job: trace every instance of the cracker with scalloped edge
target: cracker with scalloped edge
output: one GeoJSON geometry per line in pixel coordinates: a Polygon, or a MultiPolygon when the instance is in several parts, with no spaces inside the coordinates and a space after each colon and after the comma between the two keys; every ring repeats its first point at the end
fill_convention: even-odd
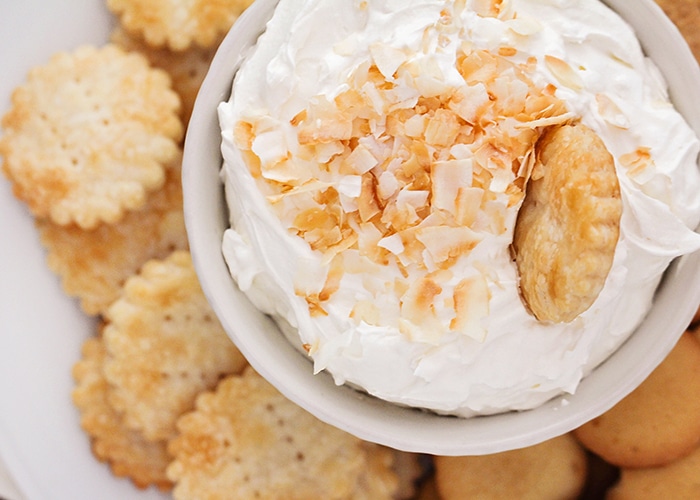
{"type": "Polygon", "coordinates": [[[77,297],[84,312],[90,315],[102,314],[118,298],[127,279],[138,272],[142,265],[150,259],[168,257],[173,251],[188,249],[188,244],[182,208],[181,169],[179,165],[169,169],[163,188],[149,195],[146,205],[138,210],[131,211],[119,222],[112,224],[103,223],[91,230],[85,230],[76,225],[60,226],[48,220],[36,221],[42,243],[47,250],[47,264],[61,279],[64,290],[68,295],[77,297]]]}
{"type": "Polygon", "coordinates": [[[483,500],[512,498],[537,500],[577,498],[583,490],[587,474],[587,460],[585,452],[571,434],[565,434],[535,445],[513,450],[481,456],[435,456],[436,484],[442,500],[454,500],[466,498],[478,498],[483,500]]]}
{"type": "Polygon", "coordinates": [[[527,186],[525,198],[519,212],[514,232],[513,249],[519,276],[521,294],[525,303],[538,320],[556,322],[570,322],[591,306],[602,290],[612,264],[619,236],[622,205],[620,190],[614,159],[598,135],[583,124],[555,126],[546,132],[536,145],[537,161],[527,186]]]}
{"type": "Polygon", "coordinates": [[[213,47],[229,29],[244,10],[251,4],[252,0],[107,0],[107,7],[118,16],[121,24],[127,31],[138,34],[149,44],[155,47],[167,47],[176,51],[186,50],[196,44],[201,47],[213,47]]]}
{"type": "Polygon", "coordinates": [[[129,51],[135,51],[144,55],[154,67],[161,68],[169,74],[172,80],[173,89],[179,94],[182,103],[181,112],[181,117],[185,126],[189,121],[196,98],[202,83],[208,71],[212,59],[216,51],[217,44],[209,48],[192,47],[184,51],[174,51],[166,47],[160,48],[152,47],[135,34],[129,33],[118,25],[110,35],[111,42],[129,51]]]}
{"type": "Polygon", "coordinates": [[[129,477],[137,487],[142,488],[154,485],[163,490],[169,490],[173,484],[165,476],[165,470],[171,460],[165,441],[155,442],[146,441],[138,432],[126,428],[120,416],[109,404],[110,387],[103,375],[103,365],[107,354],[101,337],[90,337],[83,343],[81,359],[74,364],[72,372],[76,383],[72,393],[72,398],[80,413],[80,425],[90,438],[92,452],[97,459],[107,463],[116,477],[129,477]]]}
{"type": "Polygon", "coordinates": [[[116,410],[123,413],[125,425],[142,433],[146,439],[154,441],[168,439],[175,435],[175,422],[180,415],[192,409],[196,397],[200,392],[214,387],[223,376],[241,371],[246,364],[245,359],[228,337],[208,303],[200,287],[189,252],[176,251],[164,260],[152,260],[145,263],[139,274],[127,279],[122,296],[111,305],[104,316],[107,321],[103,334],[108,356],[104,368],[105,377],[113,387],[110,396],[110,402],[116,410]]]}
{"type": "Polygon", "coordinates": [[[150,67],[145,57],[135,53],[127,53],[113,45],[101,47],[82,46],[71,52],[58,52],[44,65],[31,70],[25,82],[13,91],[10,110],[2,118],[3,135],[0,139],[0,154],[4,158],[3,171],[13,184],[14,194],[26,203],[34,216],[49,218],[59,226],[74,223],[83,228],[94,228],[101,222],[113,223],[121,219],[126,211],[140,208],[146,203],[147,194],[163,186],[166,167],[178,157],[183,128],[179,117],[180,97],[172,90],[170,79],[164,71],[150,67]]]}
{"type": "Polygon", "coordinates": [[[197,399],[196,409],[180,418],[178,424],[179,435],[170,443],[169,450],[175,458],[167,471],[168,477],[175,483],[173,494],[175,499],[199,498],[235,498],[239,500],[258,498],[284,498],[288,500],[315,498],[346,499],[350,498],[391,499],[398,487],[396,475],[392,470],[392,454],[390,450],[361,440],[320,421],[287,399],[249,367],[239,376],[231,376],[223,380],[215,391],[204,393],[197,399]]]}

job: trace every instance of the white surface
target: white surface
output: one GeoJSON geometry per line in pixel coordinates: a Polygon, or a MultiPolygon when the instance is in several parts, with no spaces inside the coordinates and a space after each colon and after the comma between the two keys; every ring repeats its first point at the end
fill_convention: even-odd
{"type": "MultiPolygon", "coordinates": [[[[367,440],[406,450],[448,455],[490,453],[530,445],[569,431],[604,412],[636,387],[666,355],[688,323],[700,300],[700,254],[695,254],[676,263],[659,292],[653,310],[628,342],[582,382],[575,396],[555,399],[534,410],[469,419],[444,417],[392,405],[364,395],[345,386],[337,387],[326,373],[313,376],[311,364],[288,343],[272,321],[254,308],[231,280],[220,250],[223,232],[227,226],[227,215],[219,173],[221,164],[220,137],[216,108],[219,102],[228,98],[232,78],[242,50],[251,45],[269,17],[276,0],[258,0],[247,12],[224,42],[204,83],[188,130],[184,162],[185,211],[192,252],[203,287],[228,332],[256,370],[288,397],[321,419],[367,440]]],[[[635,27],[645,47],[670,82],[677,105],[696,131],[700,133],[700,69],[678,32],[652,1],[609,0],[609,4],[635,27]]]]}
{"type": "MultiPolygon", "coordinates": [[[[153,491],[139,492],[126,480],[115,479],[106,467],[92,458],[87,438],[79,428],[78,415],[69,398],[73,384],[70,372],[72,364],[78,359],[81,342],[92,333],[92,321],[81,314],[75,301],[65,297],[56,278],[46,268],[44,255],[31,219],[24,207],[12,197],[10,186],[4,177],[0,175],[0,226],[5,235],[0,246],[0,367],[0,455],[15,483],[27,500],[52,499],[63,500],[90,499],[111,500],[164,498],[153,491]]],[[[101,43],[107,39],[112,21],[101,0],[0,0],[0,114],[7,110],[11,89],[21,83],[30,67],[45,63],[54,51],[72,49],[83,43],[101,43]]],[[[0,473],[0,492],[12,499],[10,485],[6,494],[0,473]]]]}

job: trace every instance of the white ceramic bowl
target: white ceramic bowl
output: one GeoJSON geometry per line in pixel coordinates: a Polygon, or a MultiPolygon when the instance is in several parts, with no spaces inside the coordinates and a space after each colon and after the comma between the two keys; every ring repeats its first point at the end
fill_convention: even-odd
{"type": "MultiPolygon", "coordinates": [[[[582,381],[575,395],[556,399],[532,410],[465,419],[437,415],[388,403],[344,386],[336,386],[329,374],[312,375],[312,364],[289,344],[273,321],[258,311],[239,290],[230,276],[221,252],[222,236],[228,225],[228,216],[221,179],[220,130],[216,110],[218,104],[228,99],[234,74],[247,49],[252,45],[270,17],[278,0],[257,0],[241,17],[221,45],[199,94],[186,137],[183,178],[186,223],[195,265],[204,290],[225,329],[256,370],[290,399],[324,421],[366,440],[409,451],[446,455],[487,454],[531,445],[567,432],[604,412],[634,389],[662,360],[685,329],[700,301],[700,254],[687,256],[674,262],[658,291],[653,308],[639,328],[620,349],[582,381]]],[[[634,27],[646,52],[657,64],[668,81],[675,104],[696,132],[700,133],[700,70],[681,35],[652,0],[607,0],[608,4],[634,27]]]]}

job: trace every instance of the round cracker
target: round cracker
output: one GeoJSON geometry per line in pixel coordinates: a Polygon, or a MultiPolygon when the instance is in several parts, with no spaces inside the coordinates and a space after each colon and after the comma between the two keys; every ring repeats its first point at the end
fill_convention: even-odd
{"type": "Polygon", "coordinates": [[[121,24],[127,31],[137,34],[154,47],[167,47],[176,51],[186,50],[194,44],[205,48],[214,47],[244,10],[251,4],[252,0],[107,0],[107,7],[119,17],[121,24]]]}
{"type": "Polygon", "coordinates": [[[618,483],[607,492],[606,500],[656,500],[660,499],[679,500],[693,500],[700,497],[700,448],[695,448],[690,454],[663,467],[632,469],[622,469],[618,483]]]}
{"type": "Polygon", "coordinates": [[[111,42],[129,51],[135,51],[144,55],[149,61],[152,66],[162,69],[171,76],[173,89],[179,94],[182,103],[181,116],[184,126],[188,124],[199,89],[208,71],[212,59],[216,51],[216,45],[210,48],[192,47],[188,50],[175,52],[167,48],[156,48],[151,46],[134,34],[130,34],[120,27],[116,27],[110,37],[111,42]]]}
{"type": "Polygon", "coordinates": [[[522,500],[556,500],[577,498],[583,489],[586,480],[587,460],[585,452],[571,434],[566,434],[533,446],[489,455],[453,457],[435,456],[436,485],[442,500],[459,500],[467,498],[492,499],[497,500],[515,498],[522,500]]]}
{"type": "Polygon", "coordinates": [[[73,376],[76,382],[72,395],[74,403],[80,412],[80,425],[91,439],[93,453],[98,460],[108,463],[113,473],[119,477],[129,477],[137,487],[142,488],[154,485],[163,490],[168,490],[173,486],[164,473],[171,460],[165,442],[148,442],[139,433],[129,429],[124,425],[120,415],[108,404],[110,387],[103,375],[103,365],[107,354],[101,338],[92,337],[85,341],[82,348],[82,358],[73,366],[73,376]]]}
{"type": "Polygon", "coordinates": [[[95,229],[85,230],[76,225],[60,226],[48,220],[36,221],[42,243],[48,252],[47,261],[49,268],[61,277],[63,288],[68,295],[77,297],[84,312],[90,315],[104,314],[107,308],[118,298],[127,279],[138,272],[142,265],[149,260],[168,257],[174,250],[184,250],[188,248],[182,205],[181,172],[178,165],[169,169],[164,187],[151,195],[143,208],[127,213],[121,221],[113,224],[101,224],[95,229]]]}
{"type": "Polygon", "coordinates": [[[101,48],[83,46],[70,53],[62,52],[53,56],[46,65],[34,68],[25,82],[13,92],[11,108],[2,119],[4,134],[0,139],[0,155],[4,156],[3,171],[12,182],[15,195],[26,203],[34,215],[49,218],[58,225],[76,224],[85,229],[95,228],[100,222],[112,223],[120,220],[125,211],[139,208],[144,205],[148,193],[161,187],[165,179],[165,169],[177,159],[183,130],[179,115],[179,98],[171,88],[170,79],[164,71],[151,68],[144,56],[134,53],[128,54],[112,44],[101,48]]]}
{"type": "Polygon", "coordinates": [[[175,433],[175,423],[178,417],[193,408],[195,399],[200,392],[214,387],[222,376],[241,371],[247,363],[224,331],[202,292],[188,251],[177,251],[164,260],[152,260],[144,264],[139,274],[127,280],[122,296],[107,310],[105,317],[107,321],[103,335],[108,354],[104,369],[105,376],[112,387],[110,402],[116,410],[123,413],[125,424],[130,428],[140,431],[146,439],[154,441],[170,439],[175,433]]]}
{"type": "Polygon", "coordinates": [[[582,124],[553,127],[544,134],[536,146],[537,162],[527,186],[526,195],[518,215],[514,233],[513,247],[523,299],[534,315],[541,321],[570,322],[591,306],[602,289],[612,264],[619,235],[622,204],[618,179],[613,158],[595,132],[582,124]]]}
{"type": "Polygon", "coordinates": [[[510,498],[540,500],[570,498],[576,498],[583,488],[586,481],[587,454],[570,434],[565,434],[536,445],[489,455],[458,457],[435,457],[435,477],[437,488],[443,500],[460,500],[466,498],[478,498],[482,500],[510,498]]]}
{"type": "Polygon", "coordinates": [[[686,331],[668,356],[637,389],[604,414],[573,431],[583,445],[610,463],[622,467],[630,468],[660,466],[671,462],[691,452],[700,442],[700,346],[700,342],[686,331]]]}
{"type": "Polygon", "coordinates": [[[166,472],[175,483],[173,492],[175,499],[204,498],[235,498],[239,500],[263,498],[283,498],[287,500],[316,498],[341,499],[391,499],[398,488],[397,479],[392,469],[392,453],[388,449],[365,442],[320,421],[287,399],[249,367],[239,376],[232,376],[223,380],[213,392],[203,394],[197,399],[196,410],[180,418],[178,424],[179,436],[172,441],[169,448],[175,459],[166,472]]]}

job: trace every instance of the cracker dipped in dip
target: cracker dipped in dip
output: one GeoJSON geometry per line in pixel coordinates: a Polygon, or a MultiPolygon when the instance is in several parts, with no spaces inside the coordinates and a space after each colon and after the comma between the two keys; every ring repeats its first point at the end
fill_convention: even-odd
{"type": "Polygon", "coordinates": [[[236,74],[230,101],[220,104],[224,179],[232,226],[224,235],[223,252],[233,278],[258,309],[274,317],[290,341],[313,360],[314,370],[330,372],[337,384],[350,384],[386,401],[464,417],[533,408],[562,393],[574,393],[581,379],[619,347],[646,315],[663,272],[674,258],[700,248],[700,237],[692,231],[700,221],[700,176],[697,169],[698,139],[669,101],[661,74],[643,54],[632,29],[599,0],[370,0],[281,0],[265,31],[236,74]]]}

